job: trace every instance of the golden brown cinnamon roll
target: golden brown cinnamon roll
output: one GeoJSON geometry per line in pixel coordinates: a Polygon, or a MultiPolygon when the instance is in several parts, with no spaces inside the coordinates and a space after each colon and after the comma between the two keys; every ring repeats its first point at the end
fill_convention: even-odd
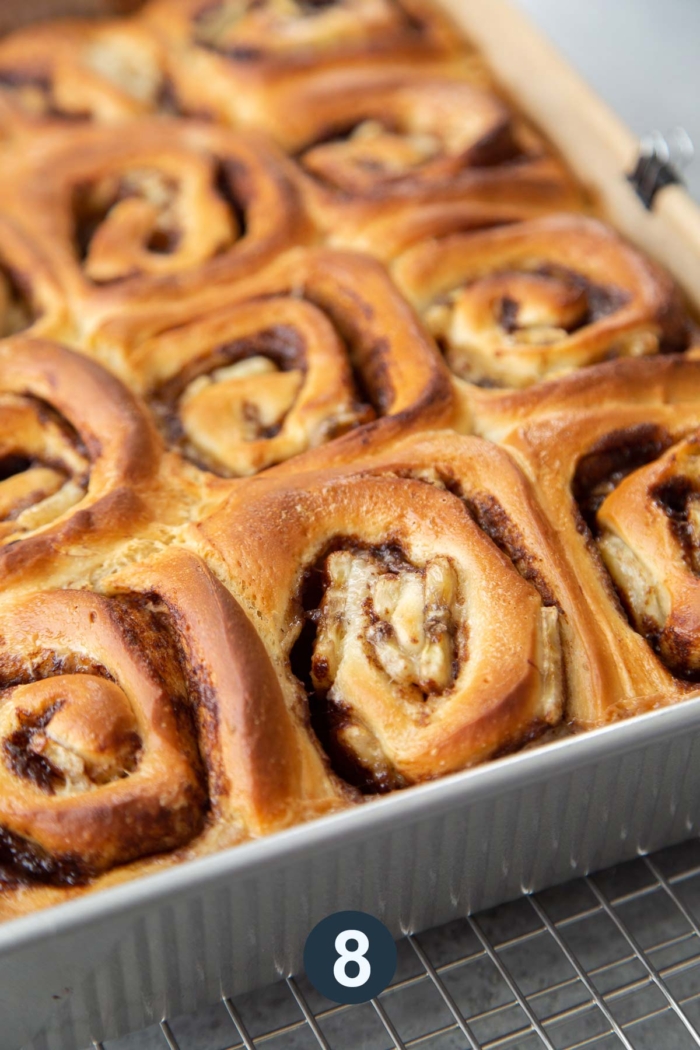
{"type": "Polygon", "coordinates": [[[502,450],[480,439],[440,432],[404,439],[383,453],[369,454],[355,465],[282,477],[273,475],[239,486],[223,507],[196,529],[197,541],[226,578],[258,627],[278,670],[289,704],[308,709],[309,728],[340,781],[368,793],[387,791],[459,769],[520,745],[563,721],[565,692],[586,694],[592,678],[574,659],[577,629],[587,637],[574,582],[525,478],[502,450]]]}
{"type": "MultiPolygon", "coordinates": [[[[700,363],[673,356],[640,362],[620,361],[589,370],[583,390],[579,377],[567,377],[543,389],[542,403],[533,395],[510,422],[515,427],[502,441],[515,453],[536,485],[539,501],[561,539],[610,658],[599,670],[604,682],[604,705],[599,698],[585,697],[576,717],[586,726],[619,713],[629,713],[682,699],[697,674],[694,640],[693,597],[695,592],[694,453],[700,418],[700,363]]],[[[498,430],[505,430],[505,415],[498,422],[498,430]]]]}
{"type": "Polygon", "coordinates": [[[87,341],[107,317],[138,307],[163,307],[186,296],[255,271],[282,250],[305,239],[307,227],[294,190],[284,174],[283,158],[259,138],[238,136],[222,129],[161,118],[134,122],[119,128],[90,127],[74,131],[69,138],[48,135],[13,171],[7,205],[57,273],[73,314],[78,345],[87,341]]]}
{"type": "Polygon", "coordinates": [[[7,135],[78,121],[115,122],[140,116],[157,108],[166,86],[162,52],[156,38],[134,21],[64,21],[37,24],[14,32],[0,40],[0,128],[7,135]]]}
{"type": "Polygon", "coordinates": [[[452,422],[455,406],[446,369],[410,309],[401,298],[381,265],[363,256],[320,249],[292,251],[260,275],[221,290],[190,305],[135,317],[138,339],[127,316],[105,326],[97,351],[108,361],[120,354],[126,376],[151,406],[169,444],[197,465],[223,476],[246,476],[287,460],[294,469],[294,457],[312,448],[325,459],[349,453],[348,442],[360,451],[367,442],[398,430],[452,422]],[[333,440],[352,430],[345,442],[333,440]]]}
{"type": "Polygon", "coordinates": [[[679,293],[668,275],[600,222],[578,215],[555,215],[501,228],[450,236],[415,245],[397,260],[393,272],[400,289],[416,307],[437,340],[459,384],[518,388],[616,357],[637,357],[685,349],[689,340],[688,324],[679,293]]]}
{"type": "Polygon", "coordinates": [[[536,133],[512,113],[500,98],[457,78],[392,67],[375,70],[335,70],[306,78],[281,101],[278,116],[274,105],[269,107],[268,123],[277,140],[295,155],[305,199],[314,220],[334,243],[363,247],[382,256],[387,252],[385,229],[418,222],[423,210],[462,202],[481,207],[486,213],[483,225],[491,223],[500,208],[521,219],[547,210],[579,207],[582,198],[573,180],[536,133]]]}
{"type": "Polygon", "coordinates": [[[264,126],[270,99],[280,103],[301,74],[330,66],[360,64],[365,70],[388,60],[423,64],[457,56],[466,67],[484,77],[482,61],[465,44],[446,16],[422,0],[251,0],[150,0],[143,13],[144,23],[162,37],[170,56],[170,79],[180,109],[197,116],[204,115],[237,126],[242,123],[264,126]]]}
{"type": "Polygon", "coordinates": [[[106,548],[129,535],[159,510],[157,479],[162,452],[160,441],[143,408],[116,379],[95,363],[54,343],[18,337],[0,343],[0,582],[25,588],[80,573],[100,560],[106,548]]]}
{"type": "Polygon", "coordinates": [[[44,887],[84,884],[113,867],[189,844],[195,852],[211,849],[213,829],[219,845],[262,833],[343,803],[343,796],[331,785],[317,754],[285,705],[277,679],[255,630],[232,597],[195,555],[176,548],[110,578],[101,595],[83,590],[52,590],[7,602],[0,612],[0,880],[29,901],[61,898],[44,887]]]}

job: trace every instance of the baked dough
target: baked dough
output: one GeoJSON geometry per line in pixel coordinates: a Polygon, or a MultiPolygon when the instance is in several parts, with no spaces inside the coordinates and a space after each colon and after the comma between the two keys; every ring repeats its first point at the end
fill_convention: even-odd
{"type": "Polygon", "coordinates": [[[680,293],[669,276],[610,228],[543,135],[500,90],[482,59],[439,10],[419,0],[151,0],[131,19],[39,25],[0,41],[0,917],[15,916],[512,753],[696,695],[700,669],[700,339],[680,293]]]}

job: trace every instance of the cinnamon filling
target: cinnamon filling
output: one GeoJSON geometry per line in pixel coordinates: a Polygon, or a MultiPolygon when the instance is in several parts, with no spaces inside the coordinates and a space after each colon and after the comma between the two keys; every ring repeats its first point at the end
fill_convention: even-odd
{"type": "Polygon", "coordinates": [[[658,458],[674,441],[665,429],[654,424],[639,424],[625,429],[611,432],[595,444],[588,453],[578,461],[572,484],[572,492],[581,516],[582,523],[594,538],[600,535],[596,515],[605,499],[629,474],[658,458]]]}
{"type": "MultiPolygon", "coordinates": [[[[303,333],[288,324],[278,324],[220,346],[190,362],[173,377],[152,392],[151,405],[168,442],[199,467],[222,476],[234,476],[255,472],[255,463],[245,461],[245,446],[274,438],[281,433],[290,412],[296,404],[307,374],[306,345],[303,333]]],[[[363,381],[357,370],[353,368],[347,402],[334,409],[329,405],[321,425],[323,440],[329,440],[372,418],[374,414],[367,401],[357,389],[363,381]]],[[[312,443],[319,444],[319,424],[315,423],[309,438],[312,443]]],[[[273,455],[272,462],[280,461],[273,455]]]]}
{"type": "Polygon", "coordinates": [[[700,476],[691,476],[687,474],[680,474],[670,478],[655,488],[651,494],[654,501],[662,508],[668,519],[688,566],[694,574],[700,576],[700,476]]]}
{"type": "Polygon", "coordinates": [[[46,404],[32,398],[6,394],[0,396],[0,541],[9,542],[46,525],[83,499],[89,480],[89,459],[79,437],[70,425],[46,404]]]}
{"type": "MultiPolygon", "coordinates": [[[[528,270],[507,270],[492,273],[462,285],[437,297],[425,313],[425,320],[441,348],[452,371],[461,378],[479,385],[492,386],[523,386],[567,367],[567,361],[546,360],[547,353],[553,353],[569,337],[614,314],[627,303],[628,295],[615,287],[596,285],[581,275],[557,265],[538,266],[528,270]],[[518,360],[517,352],[540,349],[545,356],[540,364],[518,360]]],[[[635,356],[657,351],[659,342],[651,329],[614,345],[607,357],[623,355],[635,356]]]]}
{"type": "Polygon", "coordinates": [[[390,765],[379,740],[353,709],[353,688],[361,688],[362,667],[368,665],[379,671],[388,688],[419,721],[427,715],[428,708],[453,686],[464,652],[464,640],[458,641],[458,589],[456,573],[448,558],[438,556],[419,567],[409,561],[401,548],[391,543],[380,548],[363,546],[341,538],[306,574],[301,599],[306,622],[291,654],[292,670],[305,684],[309,698],[311,724],[337,775],[364,793],[381,793],[405,786],[404,778],[390,765]]]}
{"type": "Polygon", "coordinates": [[[67,111],[56,102],[50,77],[30,74],[9,69],[0,70],[0,91],[8,95],[11,100],[30,117],[66,121],[86,121],[90,115],[87,110],[78,109],[67,111]]]}
{"type": "Polygon", "coordinates": [[[630,622],[647,640],[670,670],[679,678],[696,682],[700,679],[700,650],[695,577],[700,576],[700,472],[697,441],[690,437],[661,452],[648,467],[642,466],[626,480],[624,489],[610,493],[599,509],[597,542],[605,565],[615,585],[630,622]]]}
{"type": "Polygon", "coordinates": [[[147,250],[158,253],[173,252],[177,247],[180,236],[176,207],[178,187],[174,180],[165,176],[156,169],[134,169],[122,177],[117,175],[105,177],[97,182],[84,184],[77,189],[74,198],[74,211],[76,218],[76,234],[81,260],[89,260],[96,236],[104,239],[99,230],[111,214],[113,220],[121,213],[124,224],[131,213],[131,225],[135,232],[137,226],[147,250]]]}
{"type": "Polygon", "coordinates": [[[64,886],[84,885],[95,875],[94,871],[76,854],[51,855],[36,844],[12,833],[6,828],[0,827],[0,886],[5,885],[13,886],[36,882],[49,885],[64,886]]]}
{"type": "Polygon", "coordinates": [[[425,180],[443,181],[457,176],[463,168],[485,168],[513,162],[522,157],[523,153],[515,138],[508,115],[488,100],[475,100],[473,113],[465,112],[465,106],[427,107],[423,113],[419,98],[412,113],[410,102],[401,105],[400,95],[395,114],[377,104],[374,110],[346,124],[324,130],[298,154],[298,160],[312,176],[342,191],[354,193],[370,193],[377,189],[387,189],[413,174],[425,180]]]}
{"type": "MultiPolygon", "coordinates": [[[[29,781],[47,794],[75,794],[126,776],[135,769],[141,744],[132,711],[118,687],[107,680],[90,675],[66,676],[56,684],[50,679],[46,694],[50,705],[29,710],[17,705],[14,715],[17,726],[5,739],[2,746],[5,762],[15,775],[29,781]]],[[[4,700],[21,706],[23,692],[36,701],[37,691],[19,685],[4,700]]]]}
{"type": "Polygon", "coordinates": [[[206,159],[195,162],[190,178],[183,180],[165,168],[145,165],[77,184],[73,193],[74,236],[77,254],[89,279],[99,285],[143,273],[157,275],[174,273],[205,262],[231,246],[238,237],[245,235],[245,214],[234,186],[235,180],[224,164],[210,168],[206,159]],[[196,206],[201,210],[199,215],[194,214],[196,206]]]}

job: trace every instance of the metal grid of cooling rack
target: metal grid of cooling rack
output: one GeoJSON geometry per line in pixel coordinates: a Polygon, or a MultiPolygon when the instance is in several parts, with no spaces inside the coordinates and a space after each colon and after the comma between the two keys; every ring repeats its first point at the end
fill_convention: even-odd
{"type": "Polygon", "coordinates": [[[163,1020],[160,1025],[122,1039],[94,1045],[94,1050],[322,1050],[535,1050],[611,1050],[617,1046],[635,1050],[679,1050],[700,1046],[700,839],[570,883],[400,941],[399,962],[394,982],[379,998],[361,1006],[339,1006],[321,997],[302,975],[233,1000],[225,999],[197,1015],[163,1020]]]}

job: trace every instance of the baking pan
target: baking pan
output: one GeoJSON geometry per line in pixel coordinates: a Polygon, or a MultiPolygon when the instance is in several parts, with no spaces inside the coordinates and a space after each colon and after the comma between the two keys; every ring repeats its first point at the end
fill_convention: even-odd
{"type": "MultiPolygon", "coordinates": [[[[375,913],[397,937],[685,839],[700,830],[700,700],[700,696],[677,706],[539,747],[211,856],[0,925],[0,1047],[4,1050],[75,1050],[205,1005],[225,995],[237,995],[301,969],[304,938],[316,921],[337,910],[355,908],[375,913]]],[[[579,79],[523,17],[500,0],[442,0],[490,60],[504,86],[556,144],[620,230],[671,268],[696,307],[700,307],[700,213],[680,187],[668,187],[648,213],[625,180],[638,147],[634,138],[579,79]]]]}
{"type": "Polygon", "coordinates": [[[321,820],[10,922],[0,927],[0,1044],[4,1049],[71,1050],[186,1012],[301,970],[304,940],[315,923],[333,911],[353,908],[379,916],[396,935],[416,931],[687,838],[700,830],[700,697],[679,705],[518,754],[321,820]]]}

